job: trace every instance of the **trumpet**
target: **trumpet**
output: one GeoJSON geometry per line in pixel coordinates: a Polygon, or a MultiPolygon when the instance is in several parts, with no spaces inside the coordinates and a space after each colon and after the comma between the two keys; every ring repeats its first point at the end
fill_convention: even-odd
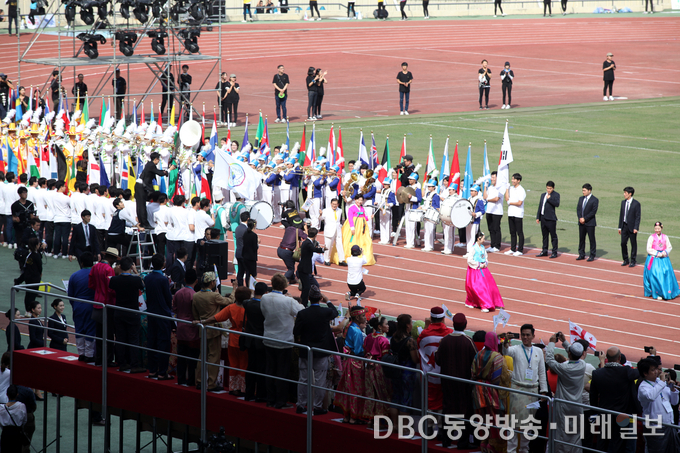
{"type": "Polygon", "coordinates": [[[372,176],[374,176],[374,171],[372,170],[367,170],[365,174],[366,181],[365,182],[361,190],[361,193],[365,195],[365,194],[369,192],[372,185],[375,184],[376,179],[372,176]]]}

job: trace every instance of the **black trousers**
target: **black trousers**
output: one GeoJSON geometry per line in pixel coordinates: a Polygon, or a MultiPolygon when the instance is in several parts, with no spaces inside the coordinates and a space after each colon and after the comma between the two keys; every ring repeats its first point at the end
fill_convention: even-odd
{"type": "Polygon", "coordinates": [[[523,225],[523,218],[512,217],[508,217],[509,226],[509,230],[511,238],[511,249],[513,252],[518,251],[523,253],[524,240],[523,225]]]}
{"type": "Polygon", "coordinates": [[[351,1],[353,2],[348,2],[347,13],[347,17],[350,17],[350,10],[352,14],[352,16],[356,16],[356,13],[354,8],[355,4],[355,2],[351,1]]]}
{"type": "Polygon", "coordinates": [[[488,108],[489,98],[490,86],[480,86],[479,89],[479,102],[480,108],[482,105],[482,101],[484,95],[485,98],[485,104],[488,108]]]}
{"type": "Polygon", "coordinates": [[[317,93],[316,91],[308,91],[308,97],[307,116],[309,117],[314,116],[316,107],[317,93]]]}
{"type": "Polygon", "coordinates": [[[106,250],[106,241],[107,231],[103,229],[98,229],[97,232],[97,237],[99,246],[99,250],[103,252],[104,251],[106,250]]]}
{"type": "MultiPolygon", "coordinates": [[[[246,373],[245,382],[246,387],[245,394],[245,400],[250,400],[254,399],[263,400],[267,398],[266,379],[264,376],[260,376],[249,373],[246,373]]],[[[254,345],[248,348],[248,371],[262,373],[266,373],[267,358],[265,349],[260,340],[251,339],[253,342],[258,341],[260,345],[254,345]]]]}
{"type": "Polygon", "coordinates": [[[167,245],[166,233],[161,233],[159,234],[154,234],[152,235],[152,239],[155,244],[156,249],[156,253],[160,253],[161,254],[166,255],[166,243],[167,245]]]}
{"type": "Polygon", "coordinates": [[[315,0],[313,0],[309,2],[310,10],[310,17],[314,18],[314,11],[316,10],[317,15],[320,19],[320,13],[318,7],[318,2],[315,0]]]}
{"type": "Polygon", "coordinates": [[[378,3],[378,11],[382,10],[380,9],[384,10],[386,9],[383,1],[379,2],[378,3]]]}
{"type": "Polygon", "coordinates": [[[590,257],[595,258],[596,254],[596,249],[595,226],[587,226],[579,223],[579,243],[578,252],[579,256],[584,257],[585,255],[585,246],[586,236],[587,234],[590,245],[590,257]]]}
{"type": "Polygon", "coordinates": [[[503,104],[511,105],[511,98],[512,84],[508,83],[503,83],[502,86],[503,104]],[[507,104],[506,101],[506,90],[507,92],[507,104]]]}
{"type": "Polygon", "coordinates": [[[503,14],[503,11],[501,5],[501,0],[495,0],[494,5],[494,15],[496,15],[497,11],[497,9],[500,9],[501,14],[503,14]]]}
{"type": "MultiPolygon", "coordinates": [[[[245,286],[249,287],[251,278],[257,278],[257,260],[242,260],[243,265],[245,273],[245,286]]],[[[241,265],[238,269],[240,270],[241,265]]]]}
{"type": "Polygon", "coordinates": [[[148,228],[147,211],[147,200],[150,193],[147,193],[142,183],[136,181],[135,188],[135,192],[136,210],[138,222],[143,228],[148,228]]]}
{"type": "Polygon", "coordinates": [[[557,253],[558,247],[558,239],[556,231],[556,221],[543,219],[543,215],[540,222],[542,237],[542,251],[547,252],[548,248],[548,236],[550,235],[552,250],[553,253],[557,253]]]}
{"type": "MultiPolygon", "coordinates": [[[[649,4],[650,7],[652,12],[654,11],[653,0],[645,0],[645,10],[646,12],[649,4]]],[[[11,28],[9,29],[11,30],[11,28]]],[[[11,31],[9,32],[11,33],[11,31]]]]}
{"type": "Polygon", "coordinates": [[[622,256],[624,261],[628,261],[629,259],[627,244],[630,239],[631,247],[630,261],[634,263],[636,262],[637,254],[637,234],[629,231],[625,224],[621,231],[621,242],[622,256]]]}
{"type": "Polygon", "coordinates": [[[428,4],[429,6],[429,0],[423,0],[422,4],[423,6],[423,13],[425,17],[429,17],[428,4]]]}
{"type": "Polygon", "coordinates": [[[546,13],[546,9],[549,10],[549,14],[551,15],[552,14],[551,7],[551,0],[544,0],[544,17],[546,13]]]}
{"type": "MultiPolygon", "coordinates": [[[[177,380],[180,385],[185,384],[189,386],[195,386],[195,380],[197,361],[179,357],[177,359],[177,380]]],[[[180,355],[190,357],[197,359],[199,358],[200,348],[192,347],[190,342],[182,341],[178,341],[177,352],[180,355]]]]}
{"type": "Polygon", "coordinates": [[[273,378],[275,377],[288,379],[292,357],[292,348],[274,348],[265,346],[266,356],[266,374],[269,376],[266,378],[267,396],[267,403],[279,406],[285,405],[287,401],[288,391],[288,382],[273,378]]]}
{"type": "Polygon", "coordinates": [[[402,0],[401,2],[400,0],[400,6],[401,18],[403,19],[407,19],[407,16],[405,12],[406,0],[402,0]]]}
{"type": "Polygon", "coordinates": [[[348,287],[350,291],[350,296],[353,297],[357,295],[361,296],[360,295],[364,292],[365,292],[366,288],[364,281],[363,280],[358,284],[354,285],[352,284],[348,284],[348,287]]]}
{"type": "Polygon", "coordinates": [[[164,92],[162,96],[162,99],[160,109],[162,115],[165,110],[167,104],[168,107],[168,113],[169,115],[172,110],[172,109],[174,101],[174,92],[164,92]]]}
{"type": "MultiPolygon", "coordinates": [[[[171,331],[173,326],[173,322],[168,320],[151,317],[148,318],[147,348],[169,352],[171,344],[171,331]]],[[[161,352],[155,352],[149,351],[148,356],[148,366],[150,374],[157,374],[160,376],[166,376],[168,369],[169,355],[161,352]]]]}
{"type": "Polygon", "coordinates": [[[324,96],[324,94],[318,93],[317,92],[317,97],[315,106],[314,111],[315,116],[321,116],[321,107],[324,96]]]}
{"type": "Polygon", "coordinates": [[[564,12],[566,12],[567,8],[567,0],[561,0],[561,5],[563,13],[564,12]]]}
{"type": "Polygon", "coordinates": [[[239,286],[244,286],[244,276],[246,271],[246,267],[242,258],[237,258],[237,260],[238,270],[236,279],[238,287],[239,286]]]}
{"type": "MultiPolygon", "coordinates": [[[[32,307],[33,302],[37,300],[38,295],[30,292],[25,293],[24,301],[26,312],[30,312],[32,307]]],[[[24,282],[26,284],[31,284],[40,283],[40,277],[34,278],[26,278],[24,282]]]]}
{"type": "Polygon", "coordinates": [[[123,113],[123,106],[124,96],[122,95],[115,95],[115,100],[116,110],[115,115],[116,119],[121,119],[121,117],[123,113]]]}
{"type": "Polygon", "coordinates": [[[127,251],[129,247],[130,241],[128,235],[124,234],[107,234],[107,247],[113,247],[119,250],[121,256],[127,255],[127,251]]]}
{"type": "Polygon", "coordinates": [[[489,232],[490,240],[490,246],[495,248],[500,249],[501,245],[501,223],[502,215],[490,214],[486,214],[487,224],[489,232]]]}
{"type": "Polygon", "coordinates": [[[298,270],[298,276],[302,284],[301,297],[300,295],[301,300],[301,304],[306,307],[308,306],[308,300],[310,291],[312,284],[312,274],[304,273],[298,270]]]}
{"type": "Polygon", "coordinates": [[[220,103],[221,111],[220,109],[221,115],[221,122],[225,123],[229,121],[229,122],[233,122],[231,118],[228,119],[229,115],[229,113],[228,102],[225,100],[221,100],[220,103]]]}
{"type": "Polygon", "coordinates": [[[295,262],[292,257],[294,252],[280,247],[278,247],[277,251],[277,255],[284,263],[287,269],[285,275],[289,282],[295,281],[295,262]]]}
{"type": "Polygon", "coordinates": [[[398,204],[391,207],[392,215],[392,232],[396,232],[399,226],[399,224],[404,213],[404,204],[398,204]]]}
{"type": "MultiPolygon", "coordinates": [[[[19,32],[18,19],[18,15],[8,15],[9,29],[9,35],[13,34],[12,33],[12,22],[14,22],[17,35],[19,32]]],[[[57,104],[52,104],[55,105],[59,105],[57,104]]]]}
{"type": "Polygon", "coordinates": [[[141,350],[136,346],[139,346],[141,324],[140,315],[134,313],[122,312],[119,311],[115,317],[114,323],[116,335],[116,341],[118,342],[130,344],[131,346],[116,343],[115,347],[119,366],[127,365],[133,368],[141,367],[141,350]]]}
{"type": "Polygon", "coordinates": [[[54,221],[48,221],[46,222],[42,222],[41,227],[42,228],[44,227],[43,237],[46,242],[46,252],[51,253],[53,252],[54,234],[54,221]]]}
{"type": "MultiPolygon", "coordinates": [[[[238,114],[238,105],[239,101],[237,100],[235,101],[227,102],[226,105],[227,112],[230,122],[235,123],[237,122],[238,114]]],[[[227,117],[228,116],[225,116],[225,121],[227,117]]]]}
{"type": "MultiPolygon", "coordinates": [[[[103,310],[95,307],[92,311],[92,319],[96,325],[96,337],[103,338],[103,310]]],[[[115,311],[111,309],[107,309],[107,334],[106,338],[110,341],[114,340],[115,328],[115,311]]],[[[102,341],[98,339],[95,346],[95,364],[100,365],[102,364],[102,356],[103,352],[102,341]]],[[[115,347],[113,343],[107,343],[107,363],[112,363],[114,360],[114,351],[115,347]]]]}
{"type": "Polygon", "coordinates": [[[57,254],[61,253],[62,255],[67,256],[68,254],[69,236],[71,229],[71,223],[67,222],[60,222],[54,224],[54,251],[53,253],[57,254]]]}
{"type": "Polygon", "coordinates": [[[604,81],[603,96],[607,96],[607,90],[609,90],[609,96],[612,96],[612,93],[614,80],[606,80],[604,81]]]}

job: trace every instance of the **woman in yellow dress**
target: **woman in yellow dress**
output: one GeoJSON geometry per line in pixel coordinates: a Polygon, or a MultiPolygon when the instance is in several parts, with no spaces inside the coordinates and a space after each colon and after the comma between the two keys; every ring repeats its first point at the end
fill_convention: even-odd
{"type": "MultiPolygon", "coordinates": [[[[343,247],[345,252],[345,256],[351,256],[351,249],[353,245],[358,245],[363,251],[363,255],[367,261],[367,265],[371,265],[375,264],[375,259],[373,255],[372,238],[372,233],[369,229],[365,210],[363,206],[364,199],[363,194],[359,193],[354,197],[354,201],[347,211],[347,219],[343,225],[342,232],[343,247]]],[[[331,262],[335,264],[339,263],[338,254],[334,251],[331,257],[331,262]]]]}

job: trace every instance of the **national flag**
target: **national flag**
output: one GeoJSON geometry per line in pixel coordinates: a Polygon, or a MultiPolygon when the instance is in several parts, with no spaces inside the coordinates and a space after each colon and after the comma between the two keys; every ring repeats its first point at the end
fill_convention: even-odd
{"type": "MultiPolygon", "coordinates": [[[[400,152],[400,155],[398,164],[399,164],[403,163],[403,159],[406,154],[406,134],[404,134],[402,145],[400,152]]],[[[396,184],[396,186],[397,190],[400,186],[401,188],[401,183],[400,179],[397,179],[396,184]]]]}
{"type": "Polygon", "coordinates": [[[313,128],[307,148],[304,162],[303,166],[308,166],[313,165],[316,159],[315,127],[315,123],[313,123],[313,128]]]}
{"type": "Polygon", "coordinates": [[[145,116],[144,109],[144,105],[145,104],[141,103],[141,112],[139,116],[139,126],[140,126],[145,123],[145,116]]]}
{"type": "Polygon", "coordinates": [[[175,113],[176,115],[175,108],[175,104],[174,102],[171,110],[170,115],[170,116],[168,120],[170,125],[174,126],[175,124],[175,113]]]}
{"type": "Polygon", "coordinates": [[[262,153],[267,157],[267,161],[269,161],[270,155],[270,146],[269,142],[268,131],[267,119],[265,116],[264,124],[264,128],[262,136],[260,139],[259,148],[261,153],[262,153]]]}
{"type": "Polygon", "coordinates": [[[125,190],[126,189],[128,188],[128,180],[129,176],[128,167],[128,159],[126,159],[128,158],[122,159],[121,182],[121,189],[125,190]]]}
{"type": "MultiPolygon", "coordinates": [[[[159,129],[160,127],[162,132],[162,124],[163,126],[162,117],[162,112],[159,105],[159,109],[158,120],[157,122],[159,129]]],[[[174,107],[174,102],[173,104],[173,109],[174,107]]]]}
{"type": "Polygon", "coordinates": [[[70,129],[70,122],[68,112],[62,109],[58,110],[61,114],[61,118],[64,124],[64,130],[67,131],[70,129]]]}
{"type": "Polygon", "coordinates": [[[50,113],[49,101],[48,97],[45,97],[45,102],[44,115],[48,115],[46,114],[50,113]]]}
{"type": "Polygon", "coordinates": [[[487,152],[487,144],[485,139],[484,146],[484,154],[483,171],[482,175],[484,179],[480,188],[482,194],[486,189],[490,182],[490,169],[488,161],[487,152]]]}
{"type": "Polygon", "coordinates": [[[4,172],[9,168],[5,166],[7,165],[6,164],[3,156],[9,156],[7,138],[3,136],[1,144],[0,145],[0,171],[4,172]]]}
{"type": "MultiPolygon", "coordinates": [[[[161,176],[160,179],[159,187],[159,191],[166,194],[167,196],[167,191],[166,176],[161,176]]],[[[163,160],[161,159],[158,165],[158,169],[163,170],[163,160]]]]}
{"type": "Polygon", "coordinates": [[[136,176],[138,173],[139,157],[137,157],[134,164],[133,163],[129,155],[128,154],[127,160],[129,172],[128,170],[128,189],[130,189],[133,197],[134,197],[135,190],[136,176]]]}
{"type": "Polygon", "coordinates": [[[35,160],[34,154],[33,150],[29,149],[27,149],[28,159],[28,168],[29,176],[35,176],[36,178],[40,178],[40,173],[39,168],[35,160]]]}
{"type": "Polygon", "coordinates": [[[299,165],[303,166],[305,162],[306,156],[306,121],[303,126],[303,130],[301,142],[301,146],[298,153],[298,161],[299,165]]]}
{"type": "Polygon", "coordinates": [[[597,341],[595,337],[590,333],[584,330],[578,325],[570,321],[569,320],[570,335],[570,339],[572,343],[579,339],[585,340],[589,343],[589,347],[594,350],[596,349],[597,341]]]}
{"type": "Polygon", "coordinates": [[[342,142],[341,132],[341,128],[339,125],[338,132],[337,153],[337,158],[340,162],[339,166],[340,168],[340,172],[341,174],[344,170],[344,152],[342,142]]]}
{"type": "Polygon", "coordinates": [[[375,170],[379,164],[376,145],[373,131],[371,131],[372,143],[371,149],[370,158],[369,168],[375,170]]]}
{"type": "Polygon", "coordinates": [[[241,146],[241,150],[245,150],[244,149],[248,143],[248,116],[246,113],[246,120],[244,136],[241,146]]]}
{"type": "Polygon", "coordinates": [[[100,178],[99,182],[100,186],[110,187],[110,183],[102,158],[102,154],[100,154],[99,157],[100,178]]]}
{"type": "Polygon", "coordinates": [[[423,190],[426,187],[428,180],[436,176],[436,163],[434,158],[433,149],[432,137],[430,134],[430,140],[429,151],[426,166],[425,173],[426,177],[423,180],[423,190]]]}
{"type": "MultiPolygon", "coordinates": [[[[50,161],[51,159],[50,146],[46,144],[42,144],[40,150],[40,164],[39,166],[40,174],[44,176],[49,178],[48,175],[50,175],[50,161]]],[[[44,143],[47,143],[47,140],[43,140],[44,143]]],[[[47,133],[46,136],[50,136],[47,133]]]]}
{"type": "Polygon", "coordinates": [[[92,159],[88,159],[88,183],[97,183],[101,180],[100,163],[99,159],[90,158],[92,159]]]}
{"type": "Polygon", "coordinates": [[[56,179],[62,181],[68,182],[68,172],[67,161],[64,153],[62,148],[58,146],[55,146],[55,152],[56,168],[57,168],[56,175],[56,179]]]}
{"type": "Polygon", "coordinates": [[[460,175],[460,169],[458,151],[458,142],[457,140],[451,164],[450,176],[449,183],[449,187],[455,184],[457,185],[456,193],[460,194],[461,190],[460,175]]]}
{"type": "Polygon", "coordinates": [[[333,123],[331,126],[327,147],[327,169],[334,165],[337,159],[336,156],[336,146],[333,123]]]}
{"type": "Polygon", "coordinates": [[[82,109],[81,119],[81,123],[82,125],[86,125],[89,120],[89,107],[88,98],[86,94],[85,93],[85,98],[84,103],[82,109]]]}
{"type": "Polygon", "coordinates": [[[361,165],[365,164],[370,166],[367,151],[364,140],[363,132],[361,129],[360,134],[360,140],[358,157],[356,167],[360,167],[361,165]]]}
{"type": "Polygon", "coordinates": [[[208,199],[208,200],[212,201],[211,189],[207,177],[207,165],[201,165],[201,175],[199,197],[203,199],[204,198],[208,199]]]}
{"type": "Polygon", "coordinates": [[[38,105],[34,103],[33,94],[33,88],[31,85],[31,90],[29,96],[29,107],[28,105],[29,110],[35,110],[35,107],[38,105]]]}
{"type": "Polygon", "coordinates": [[[156,120],[154,120],[153,103],[153,100],[151,100],[150,117],[150,123],[152,123],[156,120]]]}
{"type": "Polygon", "coordinates": [[[17,97],[17,99],[14,104],[15,104],[15,119],[16,123],[17,123],[22,120],[23,116],[23,111],[21,102],[17,97]]]}
{"type": "Polygon", "coordinates": [[[259,115],[259,119],[256,134],[255,141],[255,145],[256,147],[260,147],[260,142],[263,137],[264,131],[264,124],[263,117],[261,111],[260,111],[259,115]]]}
{"type": "Polygon", "coordinates": [[[440,169],[440,177],[442,181],[445,177],[450,175],[450,164],[448,152],[449,140],[449,136],[447,136],[443,155],[442,159],[442,163],[440,169]]]}
{"type": "Polygon", "coordinates": [[[201,122],[202,130],[201,129],[200,144],[201,148],[206,145],[205,144],[205,104],[203,104],[203,109],[201,122]]]}
{"type": "Polygon", "coordinates": [[[471,196],[470,189],[474,183],[474,179],[473,174],[471,162],[471,141],[469,144],[465,172],[462,183],[463,187],[462,188],[461,197],[467,199],[471,196]]]}
{"type": "Polygon", "coordinates": [[[137,125],[137,109],[136,102],[137,101],[133,100],[132,113],[132,120],[131,124],[137,125]]]}
{"type": "Polygon", "coordinates": [[[177,120],[177,132],[180,129],[184,121],[184,108],[183,104],[180,108],[179,116],[177,120]]]}
{"type": "Polygon", "coordinates": [[[286,147],[290,152],[290,136],[289,125],[289,121],[286,121],[286,147]]]}
{"type": "Polygon", "coordinates": [[[99,126],[102,126],[103,128],[105,117],[105,115],[107,111],[105,99],[103,97],[102,99],[102,104],[100,112],[100,117],[99,126]]]}
{"type": "Polygon", "coordinates": [[[169,185],[168,196],[171,200],[175,195],[185,195],[182,173],[177,167],[169,172],[169,185]]]}
{"type": "MultiPolygon", "coordinates": [[[[56,150],[59,147],[55,147],[55,152],[48,148],[49,152],[49,158],[50,178],[59,180],[59,162],[56,150]]],[[[51,144],[50,147],[51,149],[51,144]]]]}
{"type": "Polygon", "coordinates": [[[387,136],[384,150],[380,166],[380,169],[378,173],[378,180],[382,183],[384,179],[388,176],[388,172],[392,169],[389,151],[389,136],[387,136]]]}
{"type": "Polygon", "coordinates": [[[501,147],[497,172],[497,183],[496,185],[499,190],[499,192],[504,194],[509,187],[510,183],[509,174],[509,164],[513,162],[513,156],[510,143],[508,131],[508,122],[506,122],[503,140],[501,147]]]}

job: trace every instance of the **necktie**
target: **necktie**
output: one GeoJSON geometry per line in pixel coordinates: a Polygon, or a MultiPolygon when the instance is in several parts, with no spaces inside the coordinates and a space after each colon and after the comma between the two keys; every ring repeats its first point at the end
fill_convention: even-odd
{"type": "Polygon", "coordinates": [[[334,211],[335,219],[337,223],[337,211],[334,211]]]}
{"type": "Polygon", "coordinates": [[[84,231],[85,235],[86,243],[86,247],[89,246],[89,230],[88,225],[83,224],[84,231]]]}
{"type": "Polygon", "coordinates": [[[588,197],[584,197],[584,200],[582,208],[584,214],[585,211],[585,209],[588,199],[588,197]]]}
{"type": "Polygon", "coordinates": [[[547,200],[547,192],[545,196],[544,195],[544,200],[542,206],[541,215],[544,215],[545,205],[545,204],[547,200]]]}
{"type": "Polygon", "coordinates": [[[630,203],[629,199],[626,203],[624,214],[624,223],[627,223],[627,215],[629,208],[630,203]]]}

